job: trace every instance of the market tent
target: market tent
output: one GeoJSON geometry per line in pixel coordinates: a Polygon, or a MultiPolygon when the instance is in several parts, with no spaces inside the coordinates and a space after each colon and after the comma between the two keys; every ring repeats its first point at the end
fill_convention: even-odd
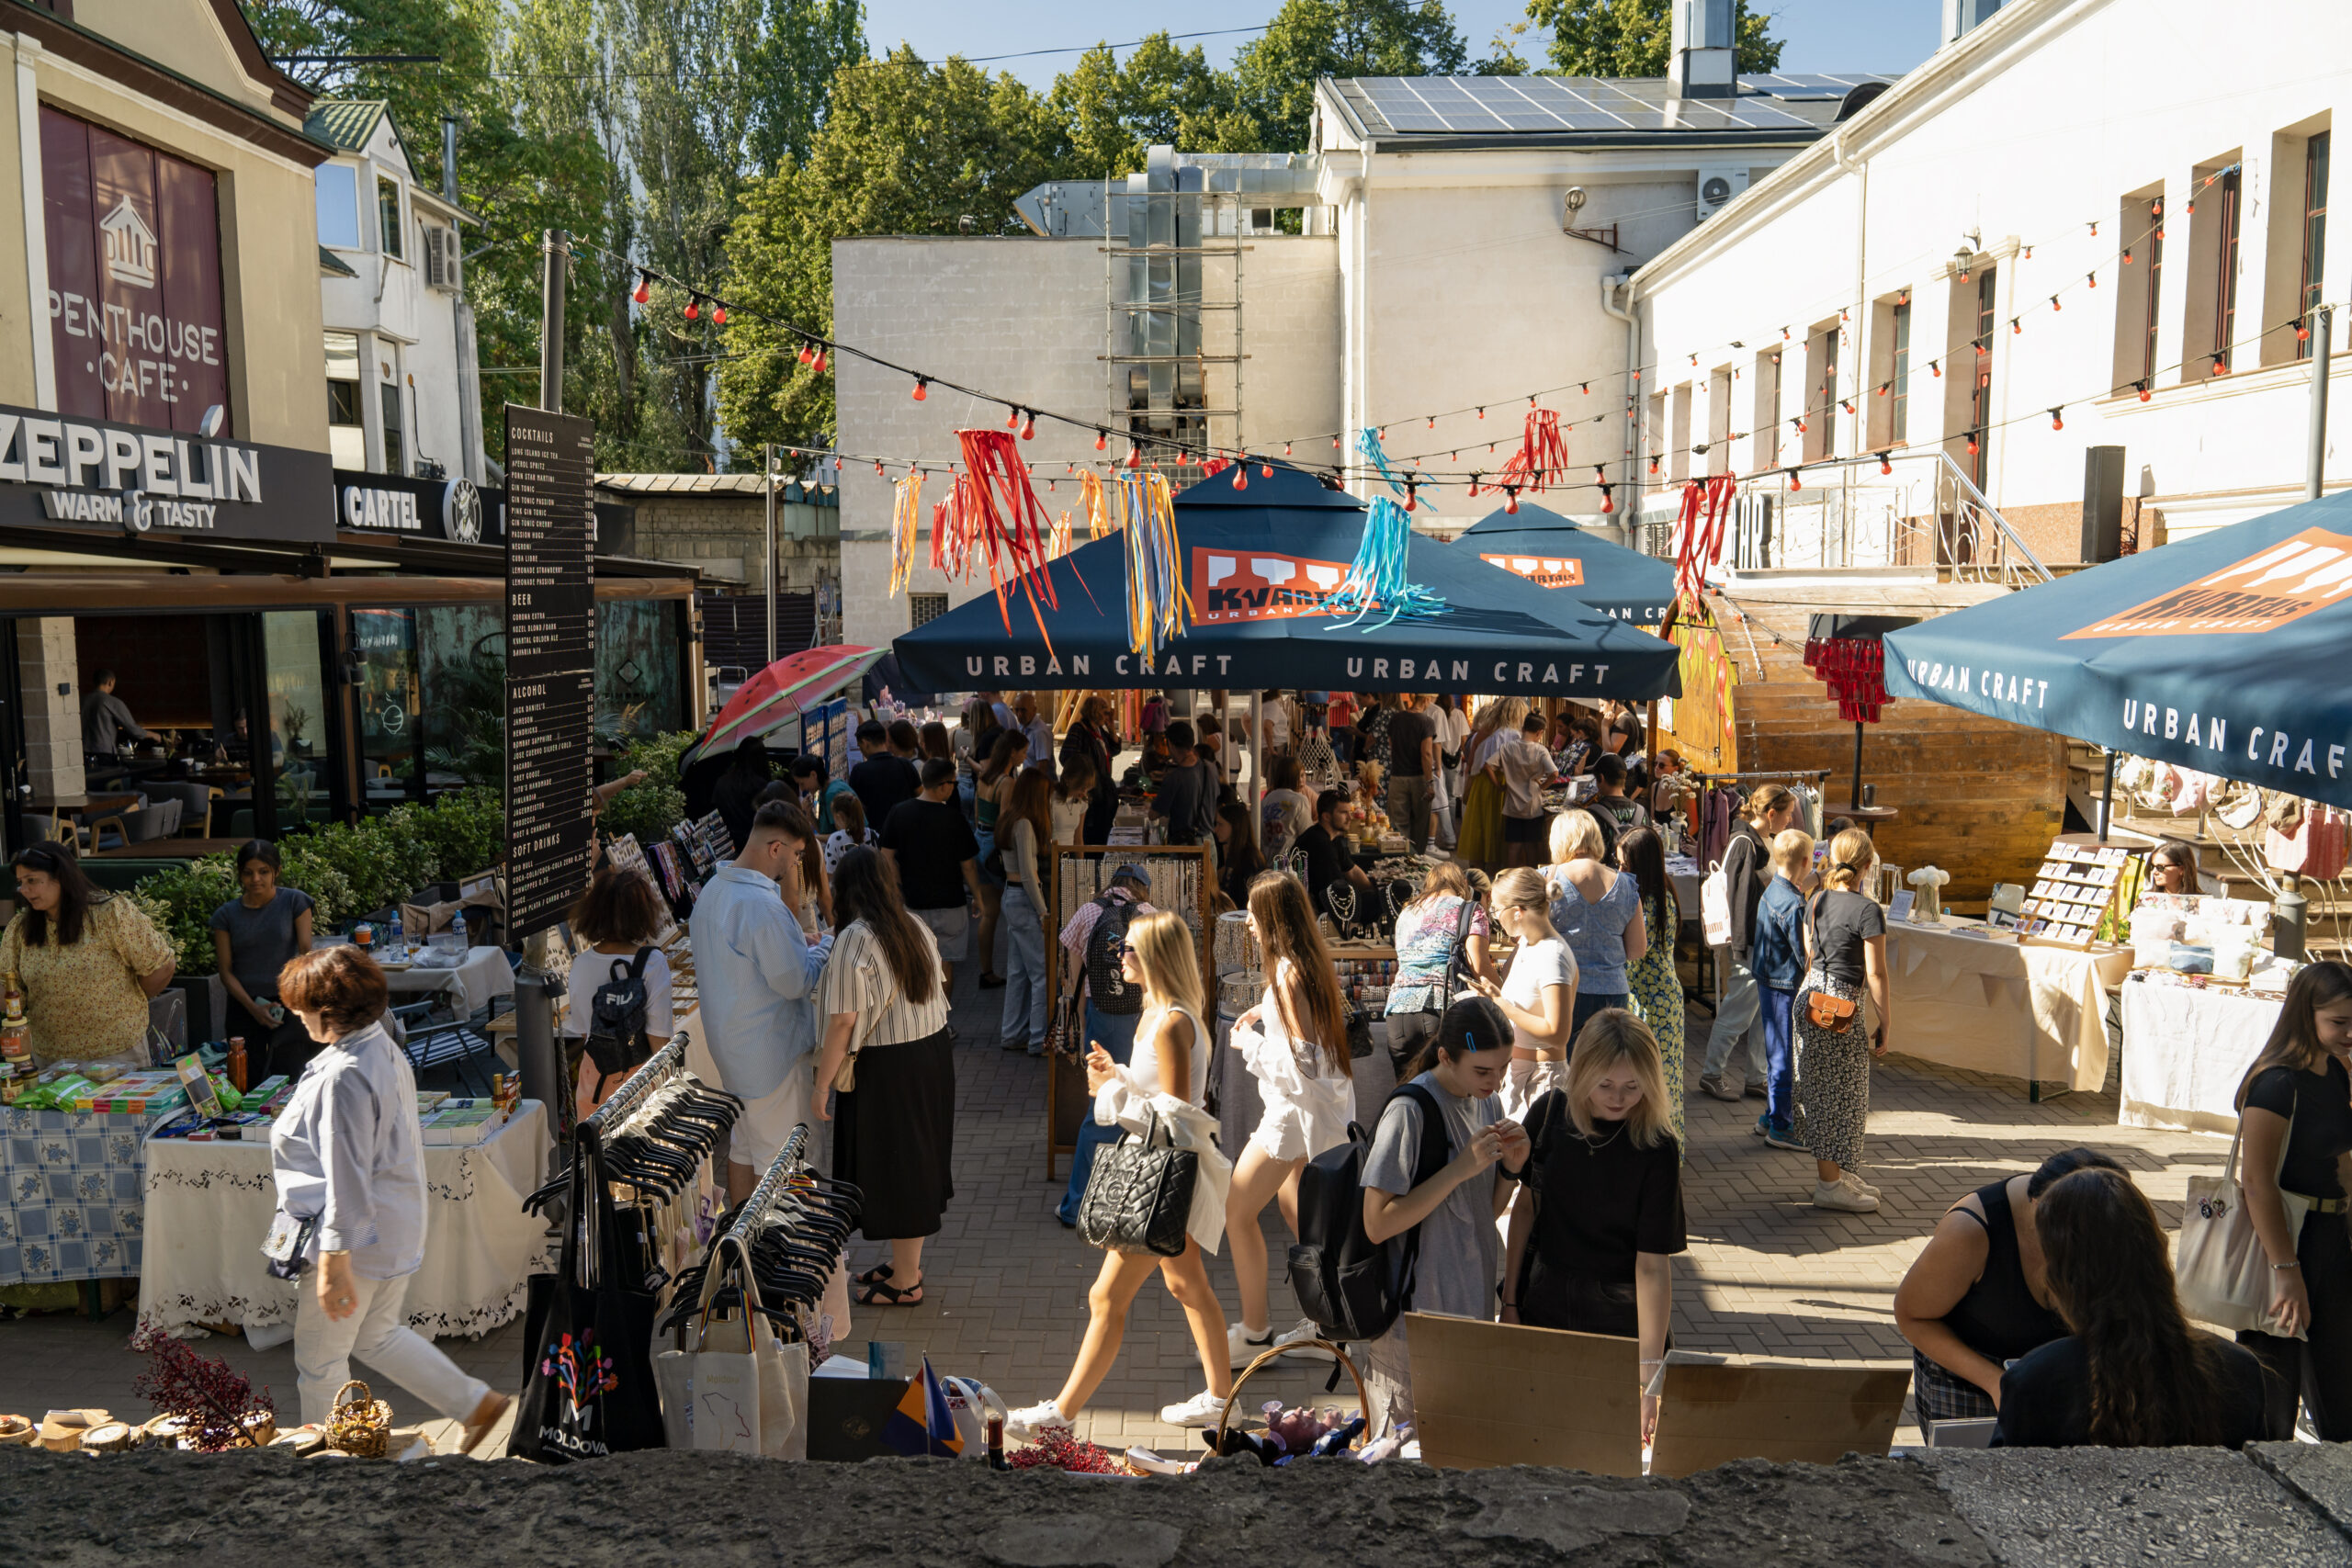
{"type": "Polygon", "coordinates": [[[1894,697],[1922,697],[2154,759],[2352,808],[2352,695],[2343,662],[2352,645],[2352,494],[2296,506],[2075,574],[1887,634],[1885,685],[1894,697]]]}
{"type": "Polygon", "coordinates": [[[1564,516],[1535,504],[1521,502],[1516,514],[1497,508],[1459,536],[1454,545],[1473,548],[1482,559],[1550,589],[1560,590],[1611,616],[1646,626],[1659,626],[1675,597],[1674,563],[1616,545],[1591,534],[1564,516]]]}
{"type": "Polygon", "coordinates": [[[1296,470],[1279,467],[1238,491],[1221,474],[1174,499],[1182,574],[1193,606],[1192,627],[1147,660],[1131,651],[1126,608],[1127,566],[1124,536],[1091,542],[1047,566],[1056,603],[1012,586],[1004,607],[989,592],[897,638],[893,646],[906,678],[936,691],[995,687],[1185,687],[1340,689],[1367,693],[1429,692],[1645,700],[1678,691],[1677,651],[1668,644],[1430,538],[1410,537],[1406,577],[1446,602],[1437,614],[1383,622],[1379,612],[1353,624],[1328,604],[1356,555],[1368,513],[1363,503],[1296,470]]]}

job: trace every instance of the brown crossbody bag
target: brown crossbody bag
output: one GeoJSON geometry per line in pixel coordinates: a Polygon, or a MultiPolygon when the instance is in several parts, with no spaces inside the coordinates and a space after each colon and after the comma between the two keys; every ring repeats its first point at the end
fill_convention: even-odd
{"type": "MultiPolygon", "coordinates": [[[[1806,1017],[1815,1028],[1830,1033],[1844,1034],[1852,1028],[1859,1010],[1859,1002],[1823,990],[1807,988],[1802,999],[1806,1017]]],[[[1817,931],[1817,911],[1819,899],[1826,897],[1826,891],[1808,903],[1808,927],[1813,935],[1816,962],[1819,956],[1820,945],[1817,931]]]]}

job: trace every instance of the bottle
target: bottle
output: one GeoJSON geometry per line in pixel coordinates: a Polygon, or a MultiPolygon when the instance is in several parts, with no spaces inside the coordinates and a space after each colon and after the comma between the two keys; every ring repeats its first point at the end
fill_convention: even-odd
{"type": "Polygon", "coordinates": [[[242,1094],[248,1088],[248,1074],[245,1039],[241,1036],[232,1036],[229,1041],[227,1069],[231,1083],[242,1094]]]}
{"type": "Polygon", "coordinates": [[[396,908],[390,924],[390,944],[396,955],[404,952],[405,945],[404,933],[404,922],[401,915],[396,908]]]}
{"type": "Polygon", "coordinates": [[[5,997],[5,1017],[0,1017],[0,1071],[21,1068],[29,1072],[31,1061],[28,1036],[28,1022],[24,1014],[22,995],[12,983],[7,988],[5,997]]]}
{"type": "Polygon", "coordinates": [[[989,1469],[1001,1472],[1010,1469],[1004,1448],[1004,1417],[991,1413],[986,1419],[987,1462],[989,1469]]]}

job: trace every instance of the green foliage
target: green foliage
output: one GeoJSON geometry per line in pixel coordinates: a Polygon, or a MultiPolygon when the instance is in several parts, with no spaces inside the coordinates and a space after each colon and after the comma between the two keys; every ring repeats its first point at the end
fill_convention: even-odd
{"type": "Polygon", "coordinates": [[[1209,66],[1201,46],[1181,51],[1166,31],[1148,36],[1121,64],[1106,43],[1087,51],[1073,70],[1058,77],[1046,101],[1067,128],[1070,164],[1086,175],[1118,175],[1142,169],[1148,146],[1168,143],[1193,152],[1248,152],[1260,150],[1261,132],[1254,119],[1240,107],[1232,77],[1209,66]]]}
{"type": "Polygon", "coordinates": [[[438,877],[458,880],[491,868],[503,858],[504,815],[502,793],[495,788],[475,787],[445,795],[423,807],[403,807],[387,819],[400,822],[419,840],[438,863],[438,877]]]}
{"type": "Polygon", "coordinates": [[[1464,71],[1468,52],[1442,0],[1285,0],[1264,33],[1237,52],[1234,70],[1239,102],[1261,128],[1268,149],[1297,151],[1306,148],[1317,79],[1320,76],[1448,74],[1464,71]]]}
{"type": "MultiPolygon", "coordinates": [[[[213,974],[218,966],[209,921],[220,906],[240,896],[231,855],[220,854],[193,860],[141,878],[130,895],[174,945],[176,973],[188,976],[213,974]]],[[[343,874],[325,860],[306,851],[304,837],[299,835],[283,841],[281,884],[310,895],[314,902],[314,929],[323,929],[353,911],[351,888],[343,874]]]]}
{"type": "Polygon", "coordinates": [[[364,913],[395,904],[422,885],[440,878],[442,869],[436,853],[413,831],[413,808],[401,808],[387,817],[362,818],[357,824],[326,823],[282,840],[281,849],[295,843],[345,877],[356,905],[351,913],[364,913]]]}
{"type": "Polygon", "coordinates": [[[680,731],[633,741],[623,753],[618,766],[621,773],[641,769],[649,775],[644,782],[619,793],[605,807],[600,822],[601,830],[609,837],[633,833],[642,845],[665,836],[685,816],[685,800],[679,784],[679,758],[697,737],[695,731],[680,731]]]}
{"type": "MultiPolygon", "coordinates": [[[[1550,58],[1554,66],[1566,74],[1611,77],[1663,76],[1669,70],[1670,0],[1529,0],[1528,19],[1552,32],[1550,58]]],[[[1738,0],[1736,14],[1735,70],[1742,74],[1777,71],[1783,44],[1768,34],[1771,16],[1752,12],[1746,0],[1738,0]]]]}

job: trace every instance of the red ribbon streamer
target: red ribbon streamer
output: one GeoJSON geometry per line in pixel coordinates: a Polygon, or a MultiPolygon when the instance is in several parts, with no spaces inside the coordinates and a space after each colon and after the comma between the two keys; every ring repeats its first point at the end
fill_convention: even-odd
{"type": "Polygon", "coordinates": [[[1507,462],[1498,485],[1487,488],[1509,488],[1523,492],[1539,493],[1564,475],[1569,465],[1555,411],[1534,407],[1526,415],[1521,446],[1507,462]]]}

